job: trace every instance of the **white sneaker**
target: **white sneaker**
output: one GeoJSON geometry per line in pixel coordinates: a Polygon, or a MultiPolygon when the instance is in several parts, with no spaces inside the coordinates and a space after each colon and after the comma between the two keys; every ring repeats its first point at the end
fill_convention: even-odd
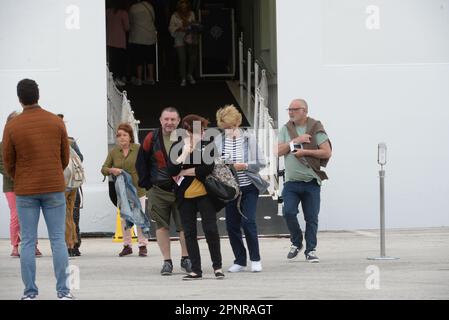
{"type": "Polygon", "coordinates": [[[21,300],[38,300],[38,296],[34,294],[27,294],[29,295],[25,295],[21,297],[21,300]]]}
{"type": "Polygon", "coordinates": [[[70,293],[58,293],[57,296],[58,300],[75,300],[74,296],[70,293]]]}
{"type": "Polygon", "coordinates": [[[228,270],[228,272],[234,273],[239,272],[241,272],[245,270],[246,268],[246,266],[242,266],[237,264],[233,264],[228,270]]]}
{"type": "Polygon", "coordinates": [[[181,82],[180,86],[183,87],[187,86],[186,85],[186,81],[184,78],[181,82]]]}
{"type": "Polygon", "coordinates": [[[251,261],[251,272],[261,272],[262,270],[262,266],[261,261],[251,261]]]}

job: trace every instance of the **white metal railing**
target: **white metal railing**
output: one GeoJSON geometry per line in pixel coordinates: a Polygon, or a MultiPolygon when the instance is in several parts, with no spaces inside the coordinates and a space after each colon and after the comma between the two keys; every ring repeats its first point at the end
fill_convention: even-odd
{"type": "Polygon", "coordinates": [[[255,92],[254,119],[255,119],[254,128],[257,135],[257,141],[262,150],[264,155],[267,160],[267,168],[261,173],[270,181],[269,192],[272,197],[277,200],[279,197],[279,187],[277,174],[278,172],[278,166],[277,147],[276,142],[277,140],[275,126],[274,122],[269,112],[268,103],[268,88],[266,74],[262,69],[260,82],[256,88],[255,92]]]}
{"type": "Polygon", "coordinates": [[[240,96],[243,103],[246,100],[246,106],[241,106],[246,108],[246,113],[250,119],[252,117],[254,131],[259,145],[267,161],[267,167],[261,173],[264,178],[270,182],[269,191],[270,196],[277,200],[280,196],[280,189],[278,173],[279,163],[277,155],[277,133],[274,121],[269,112],[269,93],[267,72],[256,59],[254,59],[252,50],[248,49],[246,61],[244,55],[244,49],[243,32],[239,40],[239,63],[240,77],[239,81],[240,89],[240,96]],[[244,93],[246,89],[246,99],[244,93]]]}
{"type": "Polygon", "coordinates": [[[112,74],[107,67],[108,80],[107,95],[107,102],[108,104],[107,108],[108,130],[108,145],[114,145],[115,143],[116,130],[119,124],[124,123],[128,123],[133,127],[134,135],[134,140],[138,142],[139,121],[135,119],[131,106],[126,94],[126,91],[121,92],[116,86],[114,82],[112,74]]]}

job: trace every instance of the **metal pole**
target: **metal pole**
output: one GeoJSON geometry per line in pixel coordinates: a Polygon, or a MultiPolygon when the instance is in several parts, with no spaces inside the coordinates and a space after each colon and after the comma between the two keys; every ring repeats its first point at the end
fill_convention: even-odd
{"type": "Polygon", "coordinates": [[[252,69],[252,54],[251,49],[248,50],[247,67],[247,106],[249,110],[251,109],[251,105],[252,83],[252,77],[251,73],[252,69]]]}
{"type": "Polygon", "coordinates": [[[263,131],[263,150],[265,153],[265,159],[269,159],[267,158],[271,155],[268,152],[268,110],[265,106],[264,108],[263,131]]]}
{"type": "Polygon", "coordinates": [[[380,243],[381,257],[386,257],[385,236],[385,171],[383,166],[381,166],[381,170],[379,171],[380,185],[380,239],[380,243]]]}
{"type": "Polygon", "coordinates": [[[256,115],[256,113],[260,114],[261,110],[260,105],[260,91],[258,90],[259,78],[259,65],[256,60],[254,63],[254,85],[255,89],[254,104],[254,111],[255,109],[254,118],[254,127],[256,130],[256,137],[259,137],[259,130],[261,126],[261,122],[257,120],[256,115]]]}
{"type": "Polygon", "coordinates": [[[255,77],[254,85],[256,89],[258,88],[259,84],[259,65],[256,60],[254,63],[254,75],[255,73],[254,79],[255,77]]]}
{"type": "Polygon", "coordinates": [[[379,172],[380,194],[380,257],[368,258],[368,260],[396,260],[400,258],[388,257],[386,255],[386,246],[385,231],[386,227],[385,218],[385,177],[386,175],[384,167],[386,163],[386,152],[387,148],[385,143],[381,143],[378,147],[378,162],[381,166],[381,170],[379,172]]]}
{"type": "Polygon", "coordinates": [[[156,82],[159,82],[159,57],[158,52],[159,54],[158,41],[158,35],[156,32],[157,37],[156,46],[156,50],[155,48],[156,52],[156,82]]]}
{"type": "Polygon", "coordinates": [[[275,167],[275,162],[276,160],[274,146],[274,134],[273,129],[270,124],[269,127],[269,159],[269,169],[268,174],[270,178],[270,185],[273,189],[274,191],[275,181],[275,172],[276,174],[275,167]]]}
{"type": "Polygon", "coordinates": [[[234,9],[231,9],[232,36],[232,77],[235,78],[236,68],[236,62],[235,43],[235,20],[234,9]]]}
{"type": "Polygon", "coordinates": [[[243,33],[242,31],[239,41],[239,67],[240,83],[239,83],[241,87],[244,85],[244,63],[243,50],[244,52],[243,45],[243,33]]]}
{"type": "Polygon", "coordinates": [[[255,131],[256,138],[258,137],[259,131],[260,122],[258,120],[260,109],[259,107],[260,103],[260,94],[258,89],[256,87],[255,94],[255,102],[253,118],[253,127],[255,131]]]}

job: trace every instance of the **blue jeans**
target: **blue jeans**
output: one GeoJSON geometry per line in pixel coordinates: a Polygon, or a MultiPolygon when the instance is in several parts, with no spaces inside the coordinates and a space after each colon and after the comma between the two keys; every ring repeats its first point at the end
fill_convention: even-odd
{"type": "Polygon", "coordinates": [[[311,251],[315,250],[317,244],[318,218],[320,207],[320,194],[321,188],[315,180],[309,182],[291,181],[284,184],[282,195],[284,201],[283,214],[288,228],[290,232],[291,240],[292,244],[298,247],[302,246],[303,236],[297,217],[299,203],[301,203],[306,225],[305,233],[306,247],[305,253],[306,255],[311,251]]]}
{"type": "Polygon", "coordinates": [[[235,258],[234,263],[243,266],[247,266],[247,256],[242,237],[242,229],[243,229],[251,261],[260,261],[260,257],[258,237],[256,221],[256,210],[259,193],[258,189],[253,185],[241,187],[242,194],[241,205],[241,210],[246,219],[237,211],[237,200],[230,202],[225,208],[227,230],[230,242],[235,258]]]}
{"type": "Polygon", "coordinates": [[[57,281],[56,287],[57,293],[61,293],[65,294],[71,292],[67,286],[68,270],[68,254],[65,237],[66,202],[64,192],[52,193],[40,194],[25,196],[17,196],[17,206],[22,238],[21,241],[21,252],[20,256],[22,280],[25,286],[24,295],[34,294],[38,295],[38,289],[35,282],[36,274],[35,248],[37,237],[37,231],[41,208],[45,219],[52,250],[54,270],[57,281]]]}

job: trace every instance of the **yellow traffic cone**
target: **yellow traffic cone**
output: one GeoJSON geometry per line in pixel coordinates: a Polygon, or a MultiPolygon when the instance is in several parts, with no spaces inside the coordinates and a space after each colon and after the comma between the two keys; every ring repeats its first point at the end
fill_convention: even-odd
{"type": "MultiPolygon", "coordinates": [[[[121,209],[117,208],[116,223],[116,230],[113,238],[113,242],[118,243],[123,242],[123,235],[121,223],[120,210],[121,209]]],[[[133,226],[132,229],[131,233],[132,237],[132,242],[135,243],[137,242],[138,238],[137,238],[135,230],[136,226],[133,226]]]]}
{"type": "Polygon", "coordinates": [[[132,233],[131,231],[132,239],[132,243],[137,243],[138,241],[138,237],[136,235],[136,227],[135,224],[132,228],[132,233]]]}

